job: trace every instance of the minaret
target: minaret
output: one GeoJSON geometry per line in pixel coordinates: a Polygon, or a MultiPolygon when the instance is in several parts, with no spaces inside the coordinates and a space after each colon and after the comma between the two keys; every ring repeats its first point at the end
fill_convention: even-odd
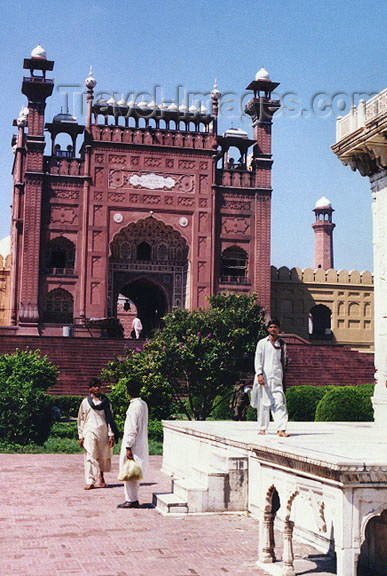
{"type": "Polygon", "coordinates": [[[32,52],[30,58],[24,60],[24,69],[29,70],[30,75],[23,78],[22,92],[28,99],[28,130],[25,143],[24,188],[23,202],[20,208],[20,220],[18,224],[22,245],[22,256],[20,261],[16,262],[17,272],[20,277],[16,283],[19,287],[16,323],[24,327],[23,333],[36,334],[39,321],[39,296],[38,292],[40,265],[40,244],[42,200],[44,177],[43,155],[45,146],[44,129],[46,99],[52,94],[54,83],[52,79],[46,78],[46,72],[53,70],[54,62],[47,60],[46,51],[39,44],[32,52]]]}
{"type": "Polygon", "coordinates": [[[256,248],[254,262],[254,283],[253,290],[258,296],[259,302],[269,315],[270,308],[270,263],[271,209],[271,197],[272,189],[271,185],[272,155],[272,129],[273,115],[280,107],[280,102],[272,97],[272,93],[280,84],[271,80],[269,74],[265,68],[261,68],[257,73],[255,79],[247,86],[247,90],[253,90],[253,96],[247,103],[245,111],[252,119],[252,124],[255,143],[253,149],[253,155],[251,165],[252,170],[255,174],[255,188],[256,192],[255,211],[255,242],[256,248]]]}
{"type": "Polygon", "coordinates": [[[334,267],[333,246],[333,232],[335,225],[332,220],[333,209],[329,200],[324,196],[317,201],[314,209],[315,215],[315,221],[312,226],[315,232],[314,253],[314,269],[321,268],[324,270],[332,269],[334,267]]]}

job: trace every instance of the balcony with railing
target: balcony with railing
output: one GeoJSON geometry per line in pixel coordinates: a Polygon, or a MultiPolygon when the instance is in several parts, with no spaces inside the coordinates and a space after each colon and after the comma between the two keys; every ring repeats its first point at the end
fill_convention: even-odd
{"type": "Polygon", "coordinates": [[[241,188],[252,188],[256,186],[256,173],[252,171],[235,168],[236,169],[218,169],[216,172],[216,181],[217,185],[221,186],[241,188]]]}
{"type": "Polygon", "coordinates": [[[45,157],[44,164],[44,169],[46,174],[54,175],[73,176],[83,176],[83,159],[75,158],[67,156],[67,151],[61,151],[61,155],[58,155],[50,157],[45,157]]]}
{"type": "Polygon", "coordinates": [[[337,118],[336,127],[336,142],[338,142],[350,134],[366,126],[366,124],[380,116],[387,113],[387,88],[367,101],[360,99],[358,107],[352,106],[351,111],[346,116],[337,118]]]}
{"type": "Polygon", "coordinates": [[[137,127],[128,127],[112,125],[92,125],[92,135],[94,140],[112,143],[117,143],[152,146],[166,146],[199,149],[213,149],[216,145],[216,137],[212,132],[198,131],[188,131],[176,128],[174,129],[167,129],[155,128],[151,126],[137,127]]]}

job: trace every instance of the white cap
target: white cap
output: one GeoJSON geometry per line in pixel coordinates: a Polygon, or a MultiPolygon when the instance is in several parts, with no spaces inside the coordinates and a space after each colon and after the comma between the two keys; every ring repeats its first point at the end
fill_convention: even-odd
{"type": "Polygon", "coordinates": [[[47,60],[46,50],[39,44],[32,50],[31,55],[31,59],[47,60]]]}
{"type": "Polygon", "coordinates": [[[315,209],[332,208],[330,200],[323,196],[317,201],[315,205],[315,209]]]}
{"type": "Polygon", "coordinates": [[[256,81],[260,80],[269,82],[271,81],[270,76],[267,70],[263,67],[261,67],[256,74],[256,78],[255,76],[256,81]]]}

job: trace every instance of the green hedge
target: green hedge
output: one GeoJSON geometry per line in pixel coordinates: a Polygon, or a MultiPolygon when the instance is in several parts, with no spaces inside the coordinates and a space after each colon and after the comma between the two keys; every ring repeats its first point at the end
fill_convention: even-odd
{"type": "Polygon", "coordinates": [[[342,421],[373,421],[373,412],[371,398],[373,391],[373,385],[363,385],[361,386],[354,386],[336,387],[326,393],[319,402],[316,409],[315,421],[325,421],[329,422],[342,421]]]}
{"type": "Polygon", "coordinates": [[[52,395],[50,398],[51,405],[54,413],[54,416],[58,409],[59,411],[58,417],[62,418],[66,418],[77,417],[78,413],[79,407],[84,396],[76,395],[68,395],[60,396],[52,395]]]}
{"type": "Polygon", "coordinates": [[[315,416],[316,408],[319,402],[327,392],[334,388],[333,386],[308,386],[296,386],[288,388],[286,392],[286,398],[289,420],[294,421],[315,421],[315,416]]]}

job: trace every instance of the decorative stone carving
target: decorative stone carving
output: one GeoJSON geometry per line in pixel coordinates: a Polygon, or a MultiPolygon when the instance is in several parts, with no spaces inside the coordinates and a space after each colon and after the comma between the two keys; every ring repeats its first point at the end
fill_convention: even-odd
{"type": "Polygon", "coordinates": [[[126,195],[123,193],[114,193],[110,192],[109,194],[108,192],[108,200],[115,203],[122,203],[125,201],[126,195]]]}
{"type": "Polygon", "coordinates": [[[233,210],[240,211],[250,212],[251,208],[251,202],[242,201],[234,200],[224,200],[223,198],[222,204],[222,208],[227,209],[233,210]]]}
{"type": "Polygon", "coordinates": [[[74,208],[70,207],[60,206],[51,206],[51,216],[50,221],[53,223],[76,225],[78,224],[78,216],[77,212],[74,208]]]}
{"type": "Polygon", "coordinates": [[[207,230],[208,221],[208,217],[207,213],[203,212],[200,212],[199,215],[199,232],[206,232],[207,230]]]}
{"type": "Polygon", "coordinates": [[[99,256],[93,256],[92,259],[92,276],[95,277],[99,277],[101,273],[101,257],[99,256]]]}
{"type": "Polygon", "coordinates": [[[151,173],[148,172],[138,173],[131,172],[127,170],[110,170],[108,181],[109,188],[142,188],[154,190],[170,190],[175,189],[182,192],[189,193],[194,191],[194,177],[187,175],[170,175],[151,173]]]}
{"type": "Polygon", "coordinates": [[[202,258],[206,256],[207,246],[207,237],[203,236],[200,236],[198,240],[198,256],[202,258]]]}
{"type": "Polygon", "coordinates": [[[101,231],[93,231],[92,236],[93,240],[92,241],[92,245],[93,251],[98,251],[102,249],[102,235],[101,231]]]}
{"type": "Polygon", "coordinates": [[[99,167],[95,168],[95,186],[98,187],[102,187],[104,184],[104,170],[102,167],[99,167]]]}
{"type": "Polygon", "coordinates": [[[233,217],[224,217],[222,220],[222,230],[227,234],[233,234],[242,235],[250,233],[250,222],[246,218],[234,216],[233,217]]]}
{"type": "Polygon", "coordinates": [[[161,197],[158,195],[144,194],[142,198],[142,201],[144,204],[157,205],[161,203],[161,197]]]}
{"type": "Polygon", "coordinates": [[[79,200],[79,192],[74,190],[52,190],[52,196],[62,199],[75,200],[79,200]]]}
{"type": "Polygon", "coordinates": [[[95,226],[99,226],[103,224],[102,207],[100,206],[94,206],[93,215],[93,223],[95,226]]]}
{"type": "Polygon", "coordinates": [[[139,194],[130,194],[129,197],[129,202],[132,203],[138,203],[140,199],[140,198],[139,194]]]}
{"type": "Polygon", "coordinates": [[[199,184],[199,192],[202,194],[204,194],[208,192],[208,176],[206,175],[200,175],[199,184]]]}
{"type": "Polygon", "coordinates": [[[90,289],[90,296],[91,304],[96,305],[100,304],[100,292],[101,294],[100,286],[100,282],[91,282],[90,289]]]}
{"type": "Polygon", "coordinates": [[[115,213],[113,217],[114,222],[119,224],[120,223],[123,221],[123,215],[120,213],[115,213]]]}
{"type": "Polygon", "coordinates": [[[139,166],[140,161],[140,157],[138,156],[132,156],[130,160],[130,164],[133,166],[139,166]]]}
{"type": "Polygon", "coordinates": [[[199,166],[200,170],[207,170],[208,168],[208,162],[203,161],[201,162],[200,162],[199,166]]]}
{"type": "Polygon", "coordinates": [[[166,159],[165,162],[165,166],[168,168],[173,168],[174,166],[174,160],[172,159],[166,159]]]}
{"type": "Polygon", "coordinates": [[[190,160],[179,160],[178,165],[180,169],[193,169],[195,166],[195,162],[190,160]]]}
{"type": "Polygon", "coordinates": [[[126,157],[125,155],[121,155],[114,154],[110,155],[109,156],[109,161],[111,164],[124,166],[125,164],[126,166],[126,157]]]}
{"type": "Polygon", "coordinates": [[[179,222],[180,226],[184,227],[188,226],[188,219],[185,217],[181,217],[179,220],[179,222]]]}
{"type": "Polygon", "coordinates": [[[148,174],[143,174],[139,176],[134,174],[128,177],[128,183],[134,187],[145,188],[153,190],[159,189],[161,190],[166,189],[170,189],[175,188],[176,180],[169,176],[167,177],[166,177],[152,173],[148,174]]]}
{"type": "Polygon", "coordinates": [[[95,192],[94,193],[94,200],[99,202],[100,201],[103,199],[103,192],[97,191],[95,192]]]}
{"type": "Polygon", "coordinates": [[[153,168],[157,168],[161,166],[161,160],[160,158],[152,157],[145,157],[144,162],[144,166],[147,167],[153,168]]]}
{"type": "Polygon", "coordinates": [[[172,196],[166,196],[164,199],[164,203],[167,205],[173,205],[174,201],[174,197],[172,196]]]}
{"type": "Polygon", "coordinates": [[[205,198],[200,198],[199,201],[199,207],[202,208],[207,208],[207,199],[205,198]]]}
{"type": "Polygon", "coordinates": [[[195,203],[195,201],[193,198],[185,197],[179,197],[178,200],[178,205],[184,207],[193,207],[195,203]]]}
{"type": "Polygon", "coordinates": [[[95,163],[98,164],[103,164],[104,162],[104,154],[96,154],[95,157],[95,163]]]}

